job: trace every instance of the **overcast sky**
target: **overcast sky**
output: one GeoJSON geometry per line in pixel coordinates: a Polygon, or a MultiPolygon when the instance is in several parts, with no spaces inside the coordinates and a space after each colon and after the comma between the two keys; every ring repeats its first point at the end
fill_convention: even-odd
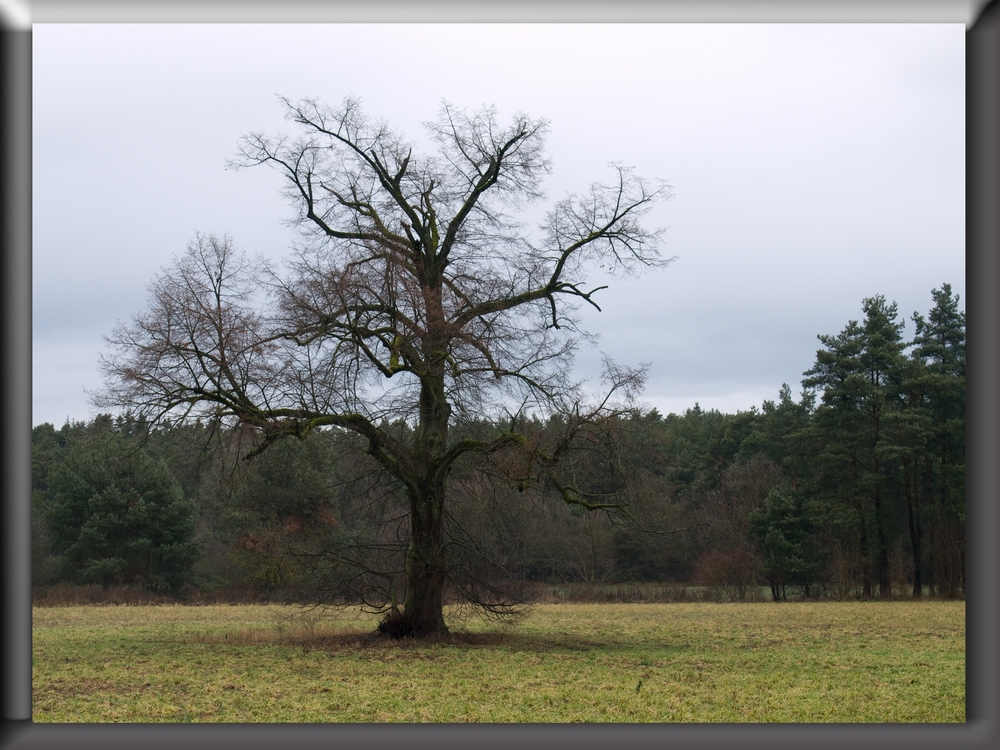
{"type": "MultiPolygon", "coordinates": [[[[278,194],[279,176],[270,170],[226,171],[241,134],[292,132],[276,96],[320,98],[334,106],[349,94],[360,97],[368,114],[419,140],[442,100],[471,109],[495,103],[504,121],[519,110],[551,121],[548,149],[554,169],[545,186],[551,201],[610,177],[609,161],[634,167],[637,174],[668,181],[676,196],[651,213],[650,225],[665,227],[663,254],[678,258],[669,268],[613,284],[599,300],[604,312],[586,315],[586,328],[600,335],[599,348],[624,364],[651,363],[644,403],[668,414],[699,405],[735,413],[775,398],[783,381],[798,395],[802,373],[814,363],[819,334],[835,334],[861,315],[862,298],[880,294],[896,302],[912,336],[911,314],[931,308],[931,290],[949,282],[965,303],[965,25],[42,25],[33,28],[33,424],[92,418],[87,392],[99,388],[98,360],[106,333],[145,307],[148,282],[199,232],[229,233],[248,253],[281,259],[295,236],[283,223],[294,211],[278,194]]],[[[577,361],[580,376],[596,375],[599,350],[584,350],[577,361]]]]}

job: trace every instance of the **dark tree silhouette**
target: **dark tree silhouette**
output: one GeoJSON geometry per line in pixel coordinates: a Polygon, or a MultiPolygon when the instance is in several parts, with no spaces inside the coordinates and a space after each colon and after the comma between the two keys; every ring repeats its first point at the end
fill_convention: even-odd
{"type": "MultiPolygon", "coordinates": [[[[559,473],[558,460],[574,439],[614,410],[610,399],[588,406],[568,373],[579,329],[574,313],[582,303],[598,307],[586,273],[596,265],[619,275],[666,263],[658,251],[658,231],[648,231],[641,221],[655,201],[670,194],[666,185],[650,185],[620,165],[613,168],[613,180],[554,203],[537,238],[514,218],[517,212],[541,197],[540,180],[550,169],[542,150],[548,123],[518,114],[505,128],[490,107],[471,114],[445,104],[428,130],[438,152],[426,158],[383,123],[366,120],[357,101],[349,99],[335,110],[315,101],[284,102],[299,137],[244,136],[236,166],[268,165],[283,176],[287,195],[298,209],[302,240],[284,276],[247,260],[228,237],[198,235],[184,255],[153,281],[149,308],[109,337],[113,353],[103,361],[106,389],[95,399],[98,405],[133,411],[153,421],[208,416],[253,428],[260,438],[251,455],[288,436],[302,437],[321,426],[348,429],[364,437],[370,457],[404,485],[409,501],[409,544],[402,612],[394,607],[381,629],[397,636],[445,632],[441,601],[446,575],[443,528],[446,487],[454,464],[464,456],[509,450],[523,453],[524,479],[545,483],[567,502],[590,509],[617,506],[621,501],[591,497],[559,473]],[[500,420],[504,412],[564,415],[564,438],[543,449],[525,438],[514,419],[500,420]],[[450,438],[453,421],[484,418],[512,426],[483,438],[450,438]],[[414,426],[410,438],[401,441],[384,425],[401,417],[414,426]]],[[[643,371],[607,364],[608,395],[630,398],[641,385],[643,371]]]]}

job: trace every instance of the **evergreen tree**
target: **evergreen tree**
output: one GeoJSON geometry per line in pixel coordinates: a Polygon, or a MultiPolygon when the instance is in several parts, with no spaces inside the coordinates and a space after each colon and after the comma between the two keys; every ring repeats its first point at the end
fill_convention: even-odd
{"type": "Polygon", "coordinates": [[[808,464],[812,456],[809,430],[815,403],[815,394],[807,390],[803,392],[799,404],[793,401],[789,384],[781,384],[778,403],[768,400],[764,401],[758,428],[754,436],[756,449],[762,452],[770,459],[784,468],[793,489],[797,488],[803,476],[808,470],[808,464]]]}
{"type": "Polygon", "coordinates": [[[909,385],[912,401],[920,409],[925,427],[920,470],[913,491],[915,497],[920,493],[926,497],[935,573],[939,590],[950,597],[964,587],[965,505],[965,389],[966,367],[965,332],[966,316],[958,309],[959,296],[953,295],[949,283],[931,292],[934,304],[926,319],[918,313],[914,313],[915,332],[912,355],[915,366],[909,385]]]}
{"type": "Polygon", "coordinates": [[[776,488],[770,492],[764,502],[764,506],[750,514],[750,528],[763,561],[762,573],[769,583],[774,601],[787,599],[786,585],[803,585],[808,596],[808,587],[815,581],[819,567],[818,558],[811,538],[812,526],[808,510],[801,494],[785,488],[776,488]]]}
{"type": "Polygon", "coordinates": [[[891,444],[885,423],[886,415],[900,405],[906,362],[902,335],[903,323],[897,321],[897,306],[879,295],[863,300],[864,324],[853,321],[837,336],[818,336],[826,348],[818,351],[816,365],[804,374],[803,386],[822,389],[822,404],[817,410],[817,425],[824,439],[822,458],[826,467],[825,486],[839,501],[852,505],[856,510],[861,553],[865,563],[863,575],[863,596],[872,596],[872,572],[878,580],[880,597],[891,594],[888,559],[889,547],[886,523],[886,456],[891,444]]]}
{"type": "Polygon", "coordinates": [[[33,587],[54,583],[59,576],[52,553],[52,541],[45,521],[51,504],[51,493],[49,485],[49,477],[53,469],[64,459],[67,429],[58,432],[49,422],[35,427],[32,432],[32,577],[33,587]]]}
{"type": "Polygon", "coordinates": [[[176,593],[182,586],[199,551],[191,541],[195,522],[195,508],[185,498],[163,463],[151,460],[135,445],[131,445],[115,431],[108,418],[98,418],[85,435],[70,445],[64,460],[50,474],[52,497],[46,513],[54,551],[63,557],[66,577],[78,583],[99,583],[106,587],[137,583],[149,590],[176,593]]]}

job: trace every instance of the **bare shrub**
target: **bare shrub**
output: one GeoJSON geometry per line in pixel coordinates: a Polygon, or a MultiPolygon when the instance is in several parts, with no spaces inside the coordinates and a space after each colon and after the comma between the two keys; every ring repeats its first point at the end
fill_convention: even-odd
{"type": "Polygon", "coordinates": [[[58,583],[52,586],[36,589],[33,593],[33,606],[50,607],[91,605],[121,605],[136,606],[173,603],[177,600],[168,596],[151,592],[139,587],[111,587],[107,589],[99,585],[76,585],[68,583],[58,583]]]}
{"type": "Polygon", "coordinates": [[[709,597],[716,600],[737,601],[746,601],[748,593],[755,585],[755,561],[751,553],[744,549],[738,547],[725,550],[709,549],[701,556],[696,564],[696,583],[706,587],[709,597]]]}

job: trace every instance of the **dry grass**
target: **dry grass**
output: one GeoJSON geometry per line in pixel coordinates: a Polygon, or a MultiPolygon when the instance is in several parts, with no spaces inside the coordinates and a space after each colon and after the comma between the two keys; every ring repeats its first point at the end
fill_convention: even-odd
{"type": "Polygon", "coordinates": [[[964,604],[956,602],[886,602],[882,603],[692,604],[538,604],[521,624],[505,630],[481,621],[450,622],[454,633],[432,641],[390,641],[371,635],[376,619],[356,610],[331,612],[278,605],[214,606],[47,607],[34,610],[34,721],[373,722],[964,722],[964,604]]]}

